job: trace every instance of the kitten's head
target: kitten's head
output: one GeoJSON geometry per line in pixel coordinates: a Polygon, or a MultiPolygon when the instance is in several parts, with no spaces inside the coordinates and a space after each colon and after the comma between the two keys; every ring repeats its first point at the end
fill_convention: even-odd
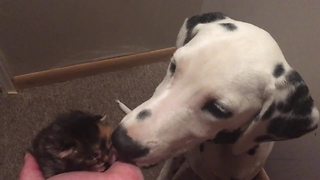
{"type": "MultiPolygon", "coordinates": [[[[85,113],[80,111],[72,111],[72,112],[58,116],[54,122],[38,134],[33,143],[33,153],[38,161],[43,170],[48,169],[60,169],[57,166],[61,167],[60,170],[55,170],[64,172],[71,171],[84,170],[101,171],[105,170],[109,165],[109,156],[111,143],[110,138],[112,131],[112,129],[102,116],[93,115],[89,113],[85,113]],[[49,164],[51,165],[44,165],[49,164]]],[[[58,175],[59,172],[53,173],[58,175]]]]}

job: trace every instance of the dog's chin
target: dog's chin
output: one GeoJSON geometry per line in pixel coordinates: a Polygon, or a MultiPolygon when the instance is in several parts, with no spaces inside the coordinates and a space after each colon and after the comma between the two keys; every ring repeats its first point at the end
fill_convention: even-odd
{"type": "Polygon", "coordinates": [[[167,159],[171,157],[163,156],[144,156],[146,157],[139,158],[134,160],[134,163],[138,166],[142,168],[150,168],[155,166],[167,159]]]}
{"type": "Polygon", "coordinates": [[[156,162],[154,163],[134,163],[135,165],[141,168],[145,169],[149,169],[154,167],[158,165],[159,163],[160,165],[160,162],[156,162]]]}
{"type": "Polygon", "coordinates": [[[159,157],[145,157],[141,159],[136,160],[135,163],[137,166],[148,169],[149,168],[156,166],[160,163],[169,159],[180,155],[186,152],[187,150],[188,149],[184,149],[177,151],[174,153],[167,154],[166,156],[159,157]]]}
{"type": "Polygon", "coordinates": [[[143,168],[144,169],[149,169],[154,167],[158,165],[160,163],[154,163],[156,164],[151,164],[140,166],[138,164],[138,166],[143,168]]]}

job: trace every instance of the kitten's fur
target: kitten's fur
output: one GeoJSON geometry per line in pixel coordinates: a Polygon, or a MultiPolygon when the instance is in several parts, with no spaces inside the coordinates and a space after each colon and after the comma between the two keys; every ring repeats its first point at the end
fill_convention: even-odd
{"type": "Polygon", "coordinates": [[[110,138],[112,131],[111,127],[104,121],[105,117],[95,115],[79,111],[72,111],[72,112],[58,116],[54,122],[44,129],[36,136],[32,144],[31,152],[36,159],[43,173],[46,178],[58,174],[71,171],[104,171],[110,165],[108,161],[111,143],[110,138]]]}

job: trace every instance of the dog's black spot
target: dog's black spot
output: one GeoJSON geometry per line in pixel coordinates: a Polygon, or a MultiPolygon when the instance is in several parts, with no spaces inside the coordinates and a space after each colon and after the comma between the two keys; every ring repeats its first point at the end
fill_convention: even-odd
{"type": "Polygon", "coordinates": [[[277,64],[275,67],[274,71],[273,72],[273,76],[277,78],[284,74],[284,70],[285,72],[283,65],[281,64],[277,64]]]}
{"type": "Polygon", "coordinates": [[[303,83],[304,85],[304,80],[302,78],[299,73],[293,70],[289,72],[286,76],[286,80],[290,83],[294,85],[295,85],[303,83]]]}
{"type": "Polygon", "coordinates": [[[119,126],[113,133],[111,139],[112,139],[112,143],[115,148],[117,151],[120,160],[128,162],[132,162],[133,159],[144,156],[149,153],[150,149],[146,147],[142,146],[142,145],[135,141],[130,137],[128,136],[127,131],[126,129],[121,126],[119,126]]]}
{"type": "Polygon", "coordinates": [[[293,113],[301,115],[305,115],[310,114],[313,106],[313,100],[309,94],[309,90],[307,86],[304,84],[299,84],[301,85],[297,86],[293,93],[290,95],[288,97],[286,101],[287,109],[284,110],[291,109],[292,109],[293,113]]]}
{"type": "Polygon", "coordinates": [[[283,117],[279,116],[279,117],[274,118],[271,120],[267,130],[268,133],[280,140],[283,139],[297,138],[310,131],[314,130],[314,127],[311,127],[312,121],[309,117],[283,117]]]}
{"type": "Polygon", "coordinates": [[[308,96],[309,92],[309,90],[307,86],[303,84],[304,85],[299,85],[288,98],[287,101],[288,102],[295,104],[296,103],[300,100],[308,96]]]}
{"type": "Polygon", "coordinates": [[[284,107],[287,105],[283,102],[279,102],[278,104],[277,102],[277,109],[282,112],[289,111],[290,110],[290,106],[288,111],[288,107],[284,107]]]}
{"type": "Polygon", "coordinates": [[[151,111],[149,110],[145,110],[147,109],[140,111],[137,116],[138,121],[139,120],[143,120],[148,117],[151,116],[151,111]]]}
{"type": "Polygon", "coordinates": [[[202,108],[203,111],[206,111],[210,113],[214,116],[218,118],[222,118],[227,119],[225,118],[230,118],[233,114],[232,112],[228,110],[220,104],[215,100],[210,100],[206,102],[202,108]]]}
{"type": "Polygon", "coordinates": [[[199,151],[202,152],[203,152],[205,147],[204,143],[201,143],[199,147],[199,151]]]}
{"type": "Polygon", "coordinates": [[[214,12],[212,13],[206,13],[201,15],[197,15],[189,18],[187,21],[186,26],[187,30],[187,34],[186,38],[184,42],[184,44],[188,43],[193,37],[194,35],[192,34],[193,28],[197,25],[201,23],[208,23],[213,22],[219,20],[225,19],[226,17],[222,14],[224,13],[218,12],[214,12]]]}
{"type": "Polygon", "coordinates": [[[274,112],[276,107],[275,103],[272,103],[266,112],[263,114],[262,119],[263,120],[265,120],[270,118],[274,112]]]}
{"type": "Polygon", "coordinates": [[[311,119],[306,117],[302,118],[292,117],[293,118],[283,117],[279,117],[272,119],[267,129],[268,133],[269,134],[262,135],[255,138],[255,141],[258,142],[277,141],[289,139],[293,138],[297,138],[305,134],[314,130],[318,127],[318,125],[312,126],[311,125],[312,121],[311,119]]]}
{"type": "Polygon", "coordinates": [[[293,92],[289,94],[285,101],[286,102],[279,102],[277,105],[278,110],[279,110],[282,112],[286,113],[293,109],[294,107],[294,106],[298,105],[301,101],[302,100],[306,99],[309,95],[309,91],[307,86],[304,84],[300,84],[298,87],[297,85],[293,92]]]}
{"type": "Polygon", "coordinates": [[[302,100],[297,104],[293,107],[293,113],[297,115],[301,115],[304,116],[310,114],[312,112],[313,104],[313,100],[310,95],[309,97],[308,95],[308,97],[302,100]]]}
{"type": "Polygon", "coordinates": [[[188,19],[187,24],[187,29],[189,30],[194,28],[197,24],[202,23],[208,23],[213,22],[219,20],[225,19],[226,18],[224,14],[220,12],[214,12],[210,13],[205,13],[201,15],[197,15],[193,16],[192,17],[188,19]]]}
{"type": "Polygon", "coordinates": [[[174,61],[172,61],[169,66],[169,69],[172,75],[175,73],[176,69],[176,65],[174,61]]]}
{"type": "Polygon", "coordinates": [[[273,141],[274,139],[274,137],[270,135],[266,134],[267,135],[262,135],[255,138],[255,142],[262,142],[273,141]]]}
{"type": "Polygon", "coordinates": [[[249,150],[248,150],[247,154],[252,156],[255,155],[259,147],[259,145],[257,145],[255,146],[249,150]]]}
{"type": "Polygon", "coordinates": [[[291,111],[296,115],[300,115],[304,116],[310,114],[312,110],[313,106],[313,100],[309,94],[309,90],[307,86],[304,84],[299,84],[294,90],[293,92],[289,94],[285,101],[286,102],[279,102],[277,105],[277,109],[282,112],[285,113],[287,113],[291,111]]]}
{"type": "Polygon", "coordinates": [[[217,144],[231,144],[236,142],[242,133],[241,129],[240,128],[232,131],[225,130],[222,130],[217,134],[213,140],[210,140],[213,142],[217,144]]]}
{"type": "Polygon", "coordinates": [[[233,31],[237,29],[237,26],[235,24],[231,23],[221,23],[220,25],[225,28],[225,29],[229,31],[233,31]]]}

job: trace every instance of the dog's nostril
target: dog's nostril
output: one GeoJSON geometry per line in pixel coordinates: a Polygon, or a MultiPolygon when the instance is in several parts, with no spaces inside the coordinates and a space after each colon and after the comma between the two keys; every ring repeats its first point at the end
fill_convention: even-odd
{"type": "Polygon", "coordinates": [[[137,116],[138,121],[139,120],[143,120],[148,117],[152,115],[150,114],[152,114],[150,110],[145,109],[145,110],[140,111],[137,116]]]}
{"type": "Polygon", "coordinates": [[[119,156],[120,160],[126,161],[128,162],[132,162],[133,159],[144,156],[149,153],[149,149],[148,148],[143,146],[135,141],[130,137],[128,135],[126,129],[121,126],[119,126],[114,132],[112,135],[112,142],[119,156]]]}

